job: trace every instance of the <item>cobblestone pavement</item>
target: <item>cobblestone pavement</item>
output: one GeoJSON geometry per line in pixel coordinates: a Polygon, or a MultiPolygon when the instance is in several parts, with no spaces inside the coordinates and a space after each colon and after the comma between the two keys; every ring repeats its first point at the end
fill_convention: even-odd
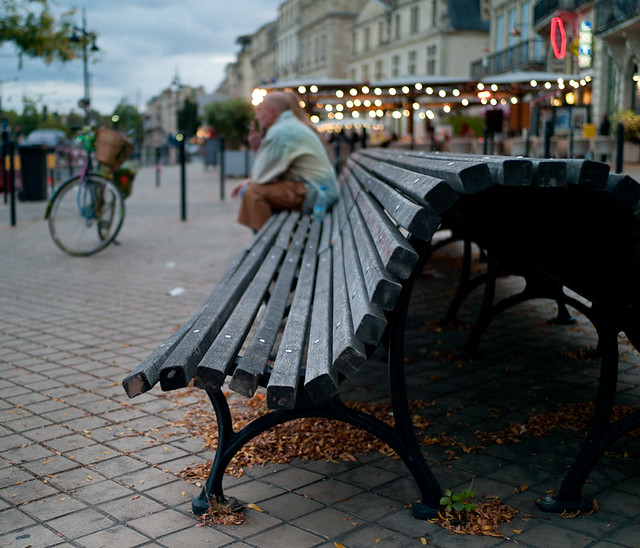
{"type": "MultiPolygon", "coordinates": [[[[636,437],[624,437],[592,472],[584,492],[600,504],[598,513],[572,519],[541,513],[534,502],[548,490],[557,488],[582,439],[582,431],[557,430],[541,437],[522,437],[520,443],[492,444],[470,455],[459,447],[425,446],[425,453],[442,485],[458,492],[472,484],[479,494],[499,497],[520,514],[501,530],[509,539],[452,535],[437,526],[411,518],[407,505],[419,495],[403,464],[379,453],[357,455],[357,462],[297,461],[291,464],[246,469],[244,477],[226,479],[225,492],[262,510],[247,509],[247,521],[241,526],[197,527],[189,502],[201,489],[176,477],[186,467],[212,458],[200,439],[176,425],[198,394],[177,400],[165,398],[159,389],[129,401],[120,385],[121,379],[194,311],[219,279],[236,251],[251,238],[247,230],[235,224],[236,201],[221,202],[217,174],[194,162],[187,170],[188,221],[180,221],[178,168],[165,167],[157,188],[152,167],[140,170],[128,207],[119,243],[90,258],[70,258],[57,249],[49,238],[42,202],[18,203],[16,227],[9,227],[8,205],[0,204],[0,546],[27,547],[227,546],[231,547],[392,546],[496,546],[517,543],[524,546],[575,547],[640,546],[640,443],[636,437]]],[[[407,332],[407,374],[411,397],[436,402],[423,411],[432,423],[425,433],[454,435],[463,445],[479,445],[475,430],[494,431],[567,403],[592,401],[599,364],[583,351],[595,345],[594,331],[583,316],[569,327],[547,325],[555,310],[550,302],[528,302],[499,316],[480,344],[485,359],[464,362],[456,357],[477,307],[477,294],[462,308],[460,329],[435,329],[452,294],[460,249],[449,245],[427,267],[418,284],[407,332]]],[[[386,380],[384,363],[373,357],[367,376],[345,385],[345,399],[383,399],[386,380]]],[[[640,358],[621,336],[620,403],[635,405],[640,377],[640,358]]],[[[516,287],[518,280],[506,279],[501,290],[516,287]]]]}

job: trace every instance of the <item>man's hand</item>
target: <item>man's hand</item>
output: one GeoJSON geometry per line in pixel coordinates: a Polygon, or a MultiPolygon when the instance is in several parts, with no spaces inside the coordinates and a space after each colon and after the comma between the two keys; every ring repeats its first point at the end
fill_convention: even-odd
{"type": "Polygon", "coordinates": [[[256,153],[261,143],[263,135],[261,131],[258,130],[252,125],[249,131],[248,137],[248,141],[250,149],[255,153],[256,153]]]}
{"type": "Polygon", "coordinates": [[[234,187],[231,192],[231,197],[234,199],[239,197],[244,189],[249,185],[251,181],[250,179],[246,179],[234,187]]]}

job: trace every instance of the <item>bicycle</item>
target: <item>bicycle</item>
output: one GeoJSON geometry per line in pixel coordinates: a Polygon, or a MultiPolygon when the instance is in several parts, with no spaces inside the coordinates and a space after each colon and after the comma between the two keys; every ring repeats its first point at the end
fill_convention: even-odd
{"type": "Polygon", "coordinates": [[[89,256],[103,249],[113,242],[121,229],[125,215],[124,201],[130,191],[135,172],[128,171],[124,174],[119,172],[120,166],[133,153],[133,146],[120,133],[104,128],[97,128],[95,135],[90,132],[83,133],[79,137],[86,152],[86,157],[79,174],[63,182],[55,191],[48,202],[45,217],[48,221],[50,235],[57,246],[66,253],[73,256],[89,256]],[[104,173],[92,172],[92,155],[95,151],[96,160],[101,164],[104,173]]]}

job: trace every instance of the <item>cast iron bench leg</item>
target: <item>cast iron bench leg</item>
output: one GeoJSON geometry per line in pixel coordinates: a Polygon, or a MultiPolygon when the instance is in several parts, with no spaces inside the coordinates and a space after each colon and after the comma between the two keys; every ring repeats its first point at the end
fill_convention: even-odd
{"type": "Polygon", "coordinates": [[[640,416],[632,417],[621,426],[617,424],[615,428],[610,428],[610,419],[616,393],[618,373],[618,333],[613,318],[606,312],[600,310],[595,324],[599,337],[599,346],[601,353],[601,369],[594,413],[586,440],[579,454],[564,479],[558,496],[547,495],[536,504],[543,511],[558,513],[565,511],[589,511],[592,507],[592,499],[582,496],[582,489],[589,474],[609,445],[624,433],[623,429],[640,421],[640,416]]]}

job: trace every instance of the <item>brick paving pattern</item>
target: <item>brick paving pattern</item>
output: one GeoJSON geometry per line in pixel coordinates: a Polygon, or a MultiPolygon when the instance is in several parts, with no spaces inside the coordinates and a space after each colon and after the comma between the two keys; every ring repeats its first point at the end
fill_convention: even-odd
{"type": "MultiPolygon", "coordinates": [[[[479,493],[499,497],[520,512],[502,531],[512,540],[454,536],[434,525],[413,519],[405,506],[419,495],[403,464],[382,454],[357,455],[357,462],[297,461],[291,464],[246,469],[246,476],[226,479],[225,492],[264,511],[248,509],[246,522],[241,526],[198,527],[189,505],[201,489],[176,477],[182,469],[213,457],[200,440],[175,425],[196,395],[170,400],[158,389],[129,401],[120,385],[121,380],[200,305],[250,234],[235,223],[236,201],[220,201],[218,173],[195,162],[187,170],[188,221],[180,221],[178,168],[165,167],[158,188],[152,167],[140,170],[118,244],[90,258],[70,258],[54,247],[43,219],[44,202],[18,203],[16,227],[9,227],[9,205],[0,203],[0,547],[202,546],[307,547],[423,546],[423,539],[435,546],[495,546],[513,544],[535,547],[640,546],[640,441],[625,436],[592,472],[584,493],[597,499],[600,511],[573,519],[541,513],[534,501],[558,486],[583,437],[580,431],[559,430],[542,437],[523,437],[521,443],[492,444],[472,455],[457,447],[425,446],[425,453],[442,485],[458,492],[472,484],[479,493]],[[185,289],[175,297],[168,293],[175,288],[185,289]]],[[[485,359],[464,362],[456,357],[478,304],[477,294],[461,309],[461,328],[434,330],[434,321],[442,316],[454,289],[460,249],[451,245],[441,251],[419,280],[407,332],[407,374],[411,397],[436,402],[424,412],[432,424],[426,434],[447,433],[466,445],[478,445],[475,430],[494,431],[565,403],[592,401],[600,364],[581,351],[595,345],[594,331],[583,316],[572,327],[550,326],[546,322],[554,313],[553,302],[528,302],[499,316],[480,343],[485,359]]],[[[376,353],[366,376],[344,385],[344,399],[384,400],[385,367],[376,353]]],[[[635,405],[640,378],[639,355],[621,338],[619,403],[635,405]]],[[[503,289],[516,287],[519,280],[509,279],[500,284],[503,289]]]]}

